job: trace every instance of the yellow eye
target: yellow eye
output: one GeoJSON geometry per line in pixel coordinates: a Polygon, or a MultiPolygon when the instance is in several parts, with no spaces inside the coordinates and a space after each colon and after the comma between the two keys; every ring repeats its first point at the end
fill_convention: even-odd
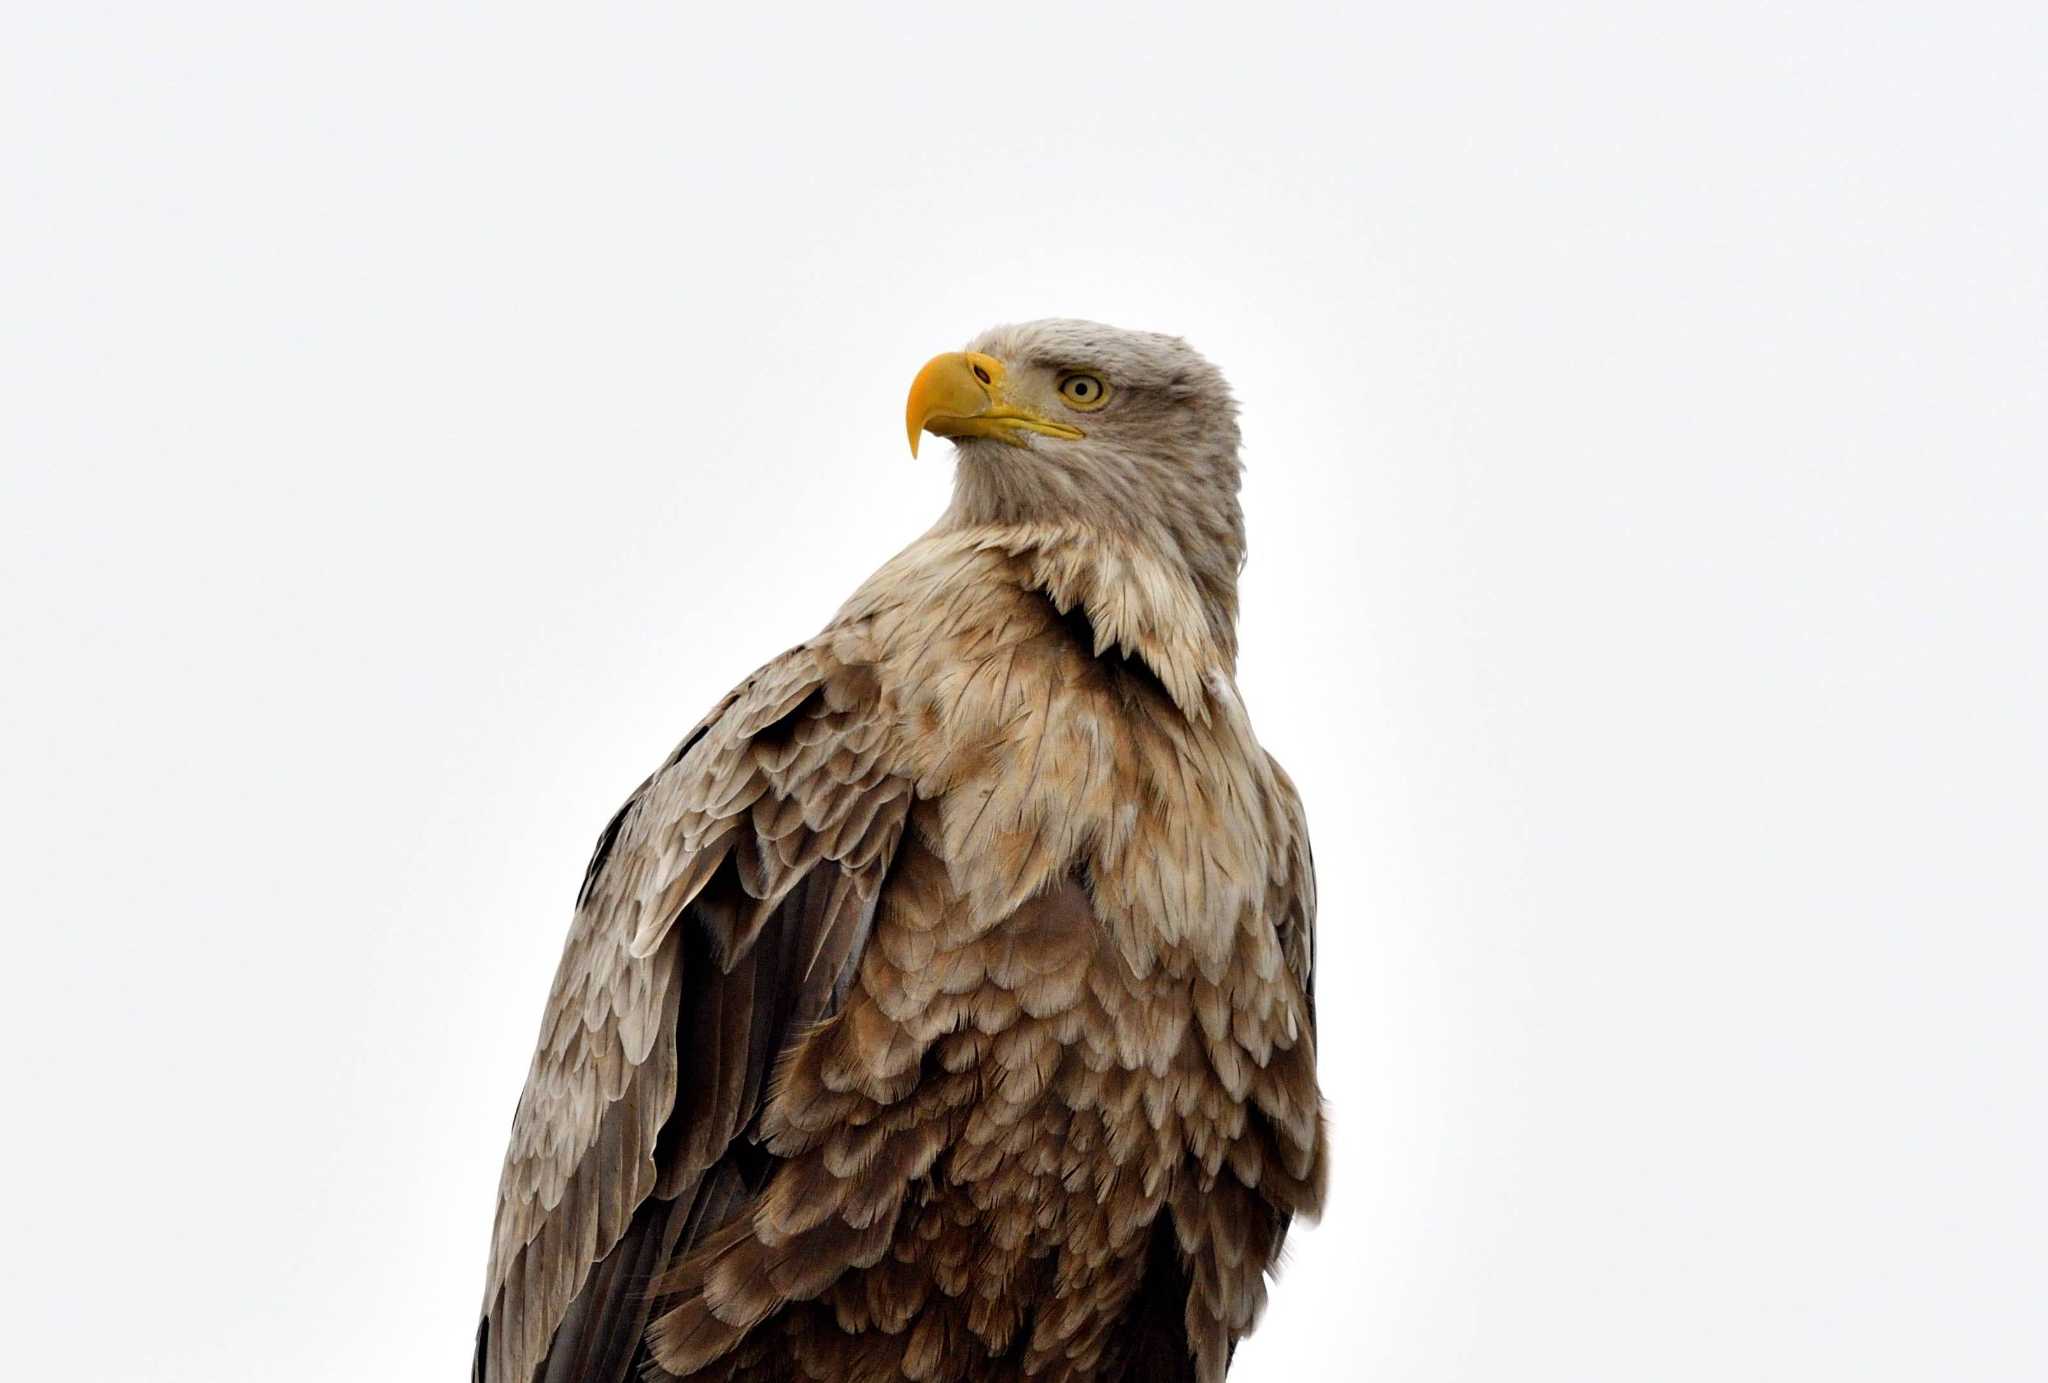
{"type": "Polygon", "coordinates": [[[1098,377],[1092,374],[1075,372],[1064,375],[1059,381],[1058,388],[1062,401],[1071,408],[1082,411],[1092,411],[1100,408],[1107,402],[1109,394],[1106,384],[1098,377]]]}

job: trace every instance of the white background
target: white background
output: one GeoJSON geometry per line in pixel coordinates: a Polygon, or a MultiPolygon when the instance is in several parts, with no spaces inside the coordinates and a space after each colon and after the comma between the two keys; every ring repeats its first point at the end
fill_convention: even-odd
{"type": "Polygon", "coordinates": [[[1322,875],[1323,1060],[1338,1154],[1328,1217],[1304,1234],[1234,1378],[1409,1380],[2039,1379],[2048,1370],[2043,981],[2048,981],[2048,653],[2048,209],[2041,6],[1247,6],[1236,12],[1042,3],[891,8],[186,4],[7,4],[0,36],[0,847],[5,853],[4,1369],[11,1378],[435,1380],[464,1376],[502,1145],[584,858],[605,817],[717,695],[821,621],[944,503],[947,448],[905,456],[901,401],[916,366],[992,322],[1063,313],[1185,334],[1225,369],[1244,401],[1250,526],[1241,683],[1263,736],[1301,782],[1322,875]]]}

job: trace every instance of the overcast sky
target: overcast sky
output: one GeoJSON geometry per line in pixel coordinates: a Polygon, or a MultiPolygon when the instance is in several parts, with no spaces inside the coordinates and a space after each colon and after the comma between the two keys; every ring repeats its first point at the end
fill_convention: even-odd
{"type": "Polygon", "coordinates": [[[13,1378],[453,1380],[466,1368],[503,1145],[584,859],[614,806],[725,689],[818,625],[944,504],[949,448],[905,454],[901,403],[917,365],[992,323],[1060,313],[1184,334],[1224,369],[1243,401],[1249,525],[1241,683],[1261,736],[1301,785],[1321,873],[1322,1062],[1337,1150],[1328,1216],[1303,1233],[1234,1381],[2037,1379],[2048,1373],[2048,1114],[2048,731],[2048,198],[2040,5],[1128,6],[763,7],[185,3],[7,5],[0,27],[0,831],[7,935],[5,1237],[0,1273],[13,1378]]]}

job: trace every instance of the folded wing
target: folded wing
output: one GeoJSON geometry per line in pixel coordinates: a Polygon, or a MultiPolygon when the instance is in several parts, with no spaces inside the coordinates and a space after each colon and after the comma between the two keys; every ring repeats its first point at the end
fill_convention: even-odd
{"type": "Polygon", "coordinates": [[[606,826],[588,870],[515,1121],[501,1184],[474,1371],[479,1383],[531,1383],[535,1379],[606,1383],[633,1375],[641,1362],[647,1285],[672,1256],[721,1223],[765,1178],[770,1159],[749,1137],[778,1055],[792,1034],[834,1011],[865,945],[879,888],[902,832],[912,793],[883,761],[883,723],[871,674],[806,645],[769,664],[718,705],[606,826]]]}

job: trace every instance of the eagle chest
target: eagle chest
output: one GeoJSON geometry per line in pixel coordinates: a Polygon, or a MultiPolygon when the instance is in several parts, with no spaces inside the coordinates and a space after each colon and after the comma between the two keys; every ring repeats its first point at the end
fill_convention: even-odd
{"type": "MultiPolygon", "coordinates": [[[[1092,1359],[1137,1290],[1161,1225],[1200,1242],[1220,1175],[1263,1160],[1256,1087],[1277,1046],[1292,1045],[1294,1021],[1270,1001],[1278,954],[1258,905],[1264,846],[1255,784],[1230,780],[1217,739],[1228,727],[1191,727],[1148,689],[1057,644],[986,660],[946,689],[950,734],[924,740],[922,774],[946,783],[913,806],[903,844],[878,899],[870,941],[840,1012],[791,1051],[762,1125],[771,1151],[787,1161],[762,1210],[769,1231],[800,1233],[823,1214],[877,1230],[852,1258],[859,1268],[828,1291],[840,1327],[893,1332],[932,1304],[958,1303],[928,1319],[954,1321],[982,1357],[1016,1348],[1092,1359]],[[978,721],[961,703],[986,695],[978,721]]],[[[1236,1244],[1234,1270],[1264,1259],[1236,1244]]]]}
{"type": "MultiPolygon", "coordinates": [[[[898,1205],[895,1222],[855,1257],[858,1268],[827,1291],[837,1330],[892,1335],[913,1318],[942,1323],[970,1354],[1096,1360],[1137,1293],[1158,1229],[1172,1220],[1175,1199],[1201,1204],[1255,1117],[1247,1088],[1233,1093],[1206,1040],[1201,1007],[1221,997],[1187,952],[1168,950],[1145,976],[1127,964],[1080,881],[1071,879],[1025,902],[995,925],[981,925],[928,838],[929,820],[915,822],[879,907],[870,945],[841,1013],[793,1051],[766,1122],[772,1149],[791,1160],[767,1199],[766,1218],[788,1214],[796,1232],[828,1206],[858,1226],[871,1206],[898,1205]]],[[[1231,1043],[1229,1020],[1213,1026],[1231,1043]]]]}
{"type": "Polygon", "coordinates": [[[978,925],[994,928],[1026,902],[1076,875],[1084,880],[1102,926],[1139,975],[1179,957],[1212,975],[1257,932],[1267,884],[1273,875],[1274,783],[1225,674],[1212,670],[1176,699],[1166,683],[1186,684],[1166,650],[1105,642],[1078,605],[1064,610],[1041,591],[988,582],[946,622],[919,611],[904,626],[939,625],[942,633],[912,641],[887,624],[880,644],[900,651],[872,667],[896,730],[897,755],[921,802],[919,824],[978,925]]]}

